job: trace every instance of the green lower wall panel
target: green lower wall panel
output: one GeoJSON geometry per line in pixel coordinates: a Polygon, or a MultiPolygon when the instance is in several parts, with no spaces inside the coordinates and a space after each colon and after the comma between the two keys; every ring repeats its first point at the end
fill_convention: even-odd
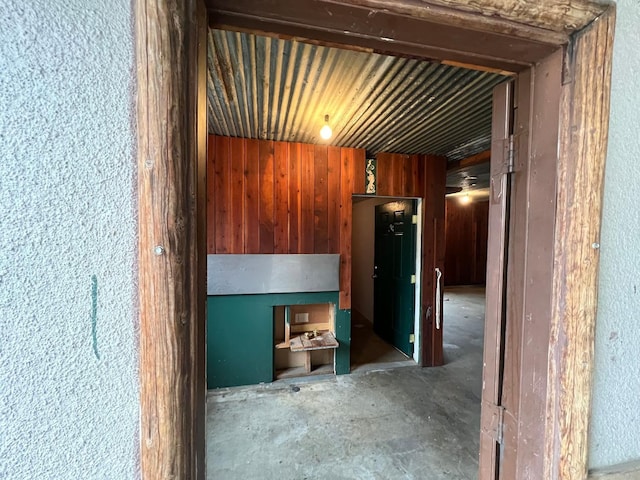
{"type": "MultiPolygon", "coordinates": [[[[274,381],[274,306],[322,303],[332,303],[338,306],[339,296],[338,292],[321,292],[319,293],[300,293],[249,295],[208,296],[207,307],[207,385],[209,389],[232,386],[255,384],[274,381]]],[[[336,374],[346,374],[350,372],[351,311],[336,309],[336,338],[340,345],[336,352],[336,374]]]]}

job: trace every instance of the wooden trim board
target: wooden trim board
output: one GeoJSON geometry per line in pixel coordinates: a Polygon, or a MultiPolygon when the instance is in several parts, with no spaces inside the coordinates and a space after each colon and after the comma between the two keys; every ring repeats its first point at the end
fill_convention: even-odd
{"type": "Polygon", "coordinates": [[[595,469],[589,472],[588,480],[640,480],[640,461],[634,461],[618,465],[601,469],[595,469]]]}
{"type": "Polygon", "coordinates": [[[205,212],[206,204],[206,108],[202,101],[206,98],[206,11],[203,4],[195,0],[184,2],[169,0],[140,0],[135,2],[135,32],[137,75],[138,195],[138,247],[140,410],[140,470],[143,479],[199,479],[205,476],[205,414],[206,386],[205,382],[206,274],[205,212]]]}

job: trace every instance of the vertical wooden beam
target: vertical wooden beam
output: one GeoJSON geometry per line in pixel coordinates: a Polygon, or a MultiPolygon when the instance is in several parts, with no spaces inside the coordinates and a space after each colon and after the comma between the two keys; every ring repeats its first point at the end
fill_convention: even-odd
{"type": "Polygon", "coordinates": [[[598,245],[601,221],[602,193],[608,131],[612,49],[615,19],[615,11],[613,6],[587,28],[575,35],[571,56],[567,60],[567,82],[563,89],[561,100],[561,132],[558,171],[558,192],[556,212],[551,331],[549,350],[549,391],[547,397],[547,446],[544,478],[583,479],[587,476],[588,432],[590,409],[597,294],[598,245]]]}
{"type": "Polygon", "coordinates": [[[196,66],[191,73],[196,77],[188,82],[190,110],[187,120],[190,124],[189,135],[194,135],[196,140],[189,143],[189,158],[197,158],[197,163],[189,161],[188,164],[196,168],[190,173],[195,179],[195,225],[191,225],[195,233],[195,272],[186,269],[187,274],[194,275],[196,285],[191,288],[193,311],[192,317],[195,321],[191,324],[190,335],[190,355],[185,361],[189,362],[192,389],[191,404],[192,413],[190,418],[191,424],[186,426],[191,432],[190,438],[191,452],[190,473],[184,476],[195,480],[204,480],[206,473],[206,421],[206,376],[206,318],[207,294],[206,290],[207,268],[207,198],[208,176],[207,172],[208,160],[207,82],[208,70],[207,58],[208,48],[208,24],[206,7],[203,0],[195,0],[195,13],[192,25],[194,35],[188,35],[192,42],[189,48],[189,64],[196,66]]]}
{"type": "Polygon", "coordinates": [[[421,156],[421,178],[420,195],[423,199],[423,233],[422,256],[422,295],[421,328],[423,336],[422,350],[420,362],[422,366],[438,366],[444,364],[443,351],[442,323],[438,326],[435,320],[436,302],[440,302],[442,308],[442,297],[437,299],[435,294],[436,288],[436,267],[444,271],[444,226],[446,175],[446,158],[437,156],[421,156]]]}
{"type": "Polygon", "coordinates": [[[146,479],[189,479],[204,478],[204,418],[197,424],[195,415],[204,415],[204,324],[203,267],[206,263],[205,221],[206,217],[206,113],[202,107],[206,62],[206,12],[196,1],[179,2],[175,0],[140,0],[135,3],[136,56],[138,89],[137,95],[139,238],[138,268],[139,272],[141,444],[140,459],[142,477],[146,479]]]}
{"type": "Polygon", "coordinates": [[[340,225],[340,286],[339,309],[351,309],[351,276],[352,248],[352,194],[354,186],[354,149],[343,148],[340,150],[341,156],[341,173],[340,225]]]}

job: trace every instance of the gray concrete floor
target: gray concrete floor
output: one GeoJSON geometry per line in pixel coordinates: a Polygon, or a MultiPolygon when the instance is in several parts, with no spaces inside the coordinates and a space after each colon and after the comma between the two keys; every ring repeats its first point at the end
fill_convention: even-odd
{"type": "Polygon", "coordinates": [[[477,477],[477,468],[484,312],[484,288],[453,288],[445,290],[444,327],[445,367],[422,369],[414,365],[366,369],[349,375],[310,377],[284,380],[259,386],[227,388],[209,392],[207,406],[207,461],[208,479],[242,479],[420,479],[435,480],[472,479],[477,477]]]}

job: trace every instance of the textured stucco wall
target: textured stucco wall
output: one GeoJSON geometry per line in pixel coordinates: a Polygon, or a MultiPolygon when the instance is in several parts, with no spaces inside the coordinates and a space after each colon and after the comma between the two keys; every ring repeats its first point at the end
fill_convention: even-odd
{"type": "Polygon", "coordinates": [[[611,105],[611,117],[607,163],[606,168],[599,282],[599,301],[596,332],[595,370],[590,449],[590,466],[597,467],[612,465],[640,458],[640,220],[637,187],[640,183],[640,92],[638,81],[640,74],[640,3],[636,0],[621,0],[616,3],[618,8],[614,54],[611,105]]]}
{"type": "Polygon", "coordinates": [[[0,340],[0,479],[128,479],[138,477],[138,397],[135,272],[136,233],[134,113],[134,69],[131,2],[127,0],[3,0],[0,9],[0,340]]]}

